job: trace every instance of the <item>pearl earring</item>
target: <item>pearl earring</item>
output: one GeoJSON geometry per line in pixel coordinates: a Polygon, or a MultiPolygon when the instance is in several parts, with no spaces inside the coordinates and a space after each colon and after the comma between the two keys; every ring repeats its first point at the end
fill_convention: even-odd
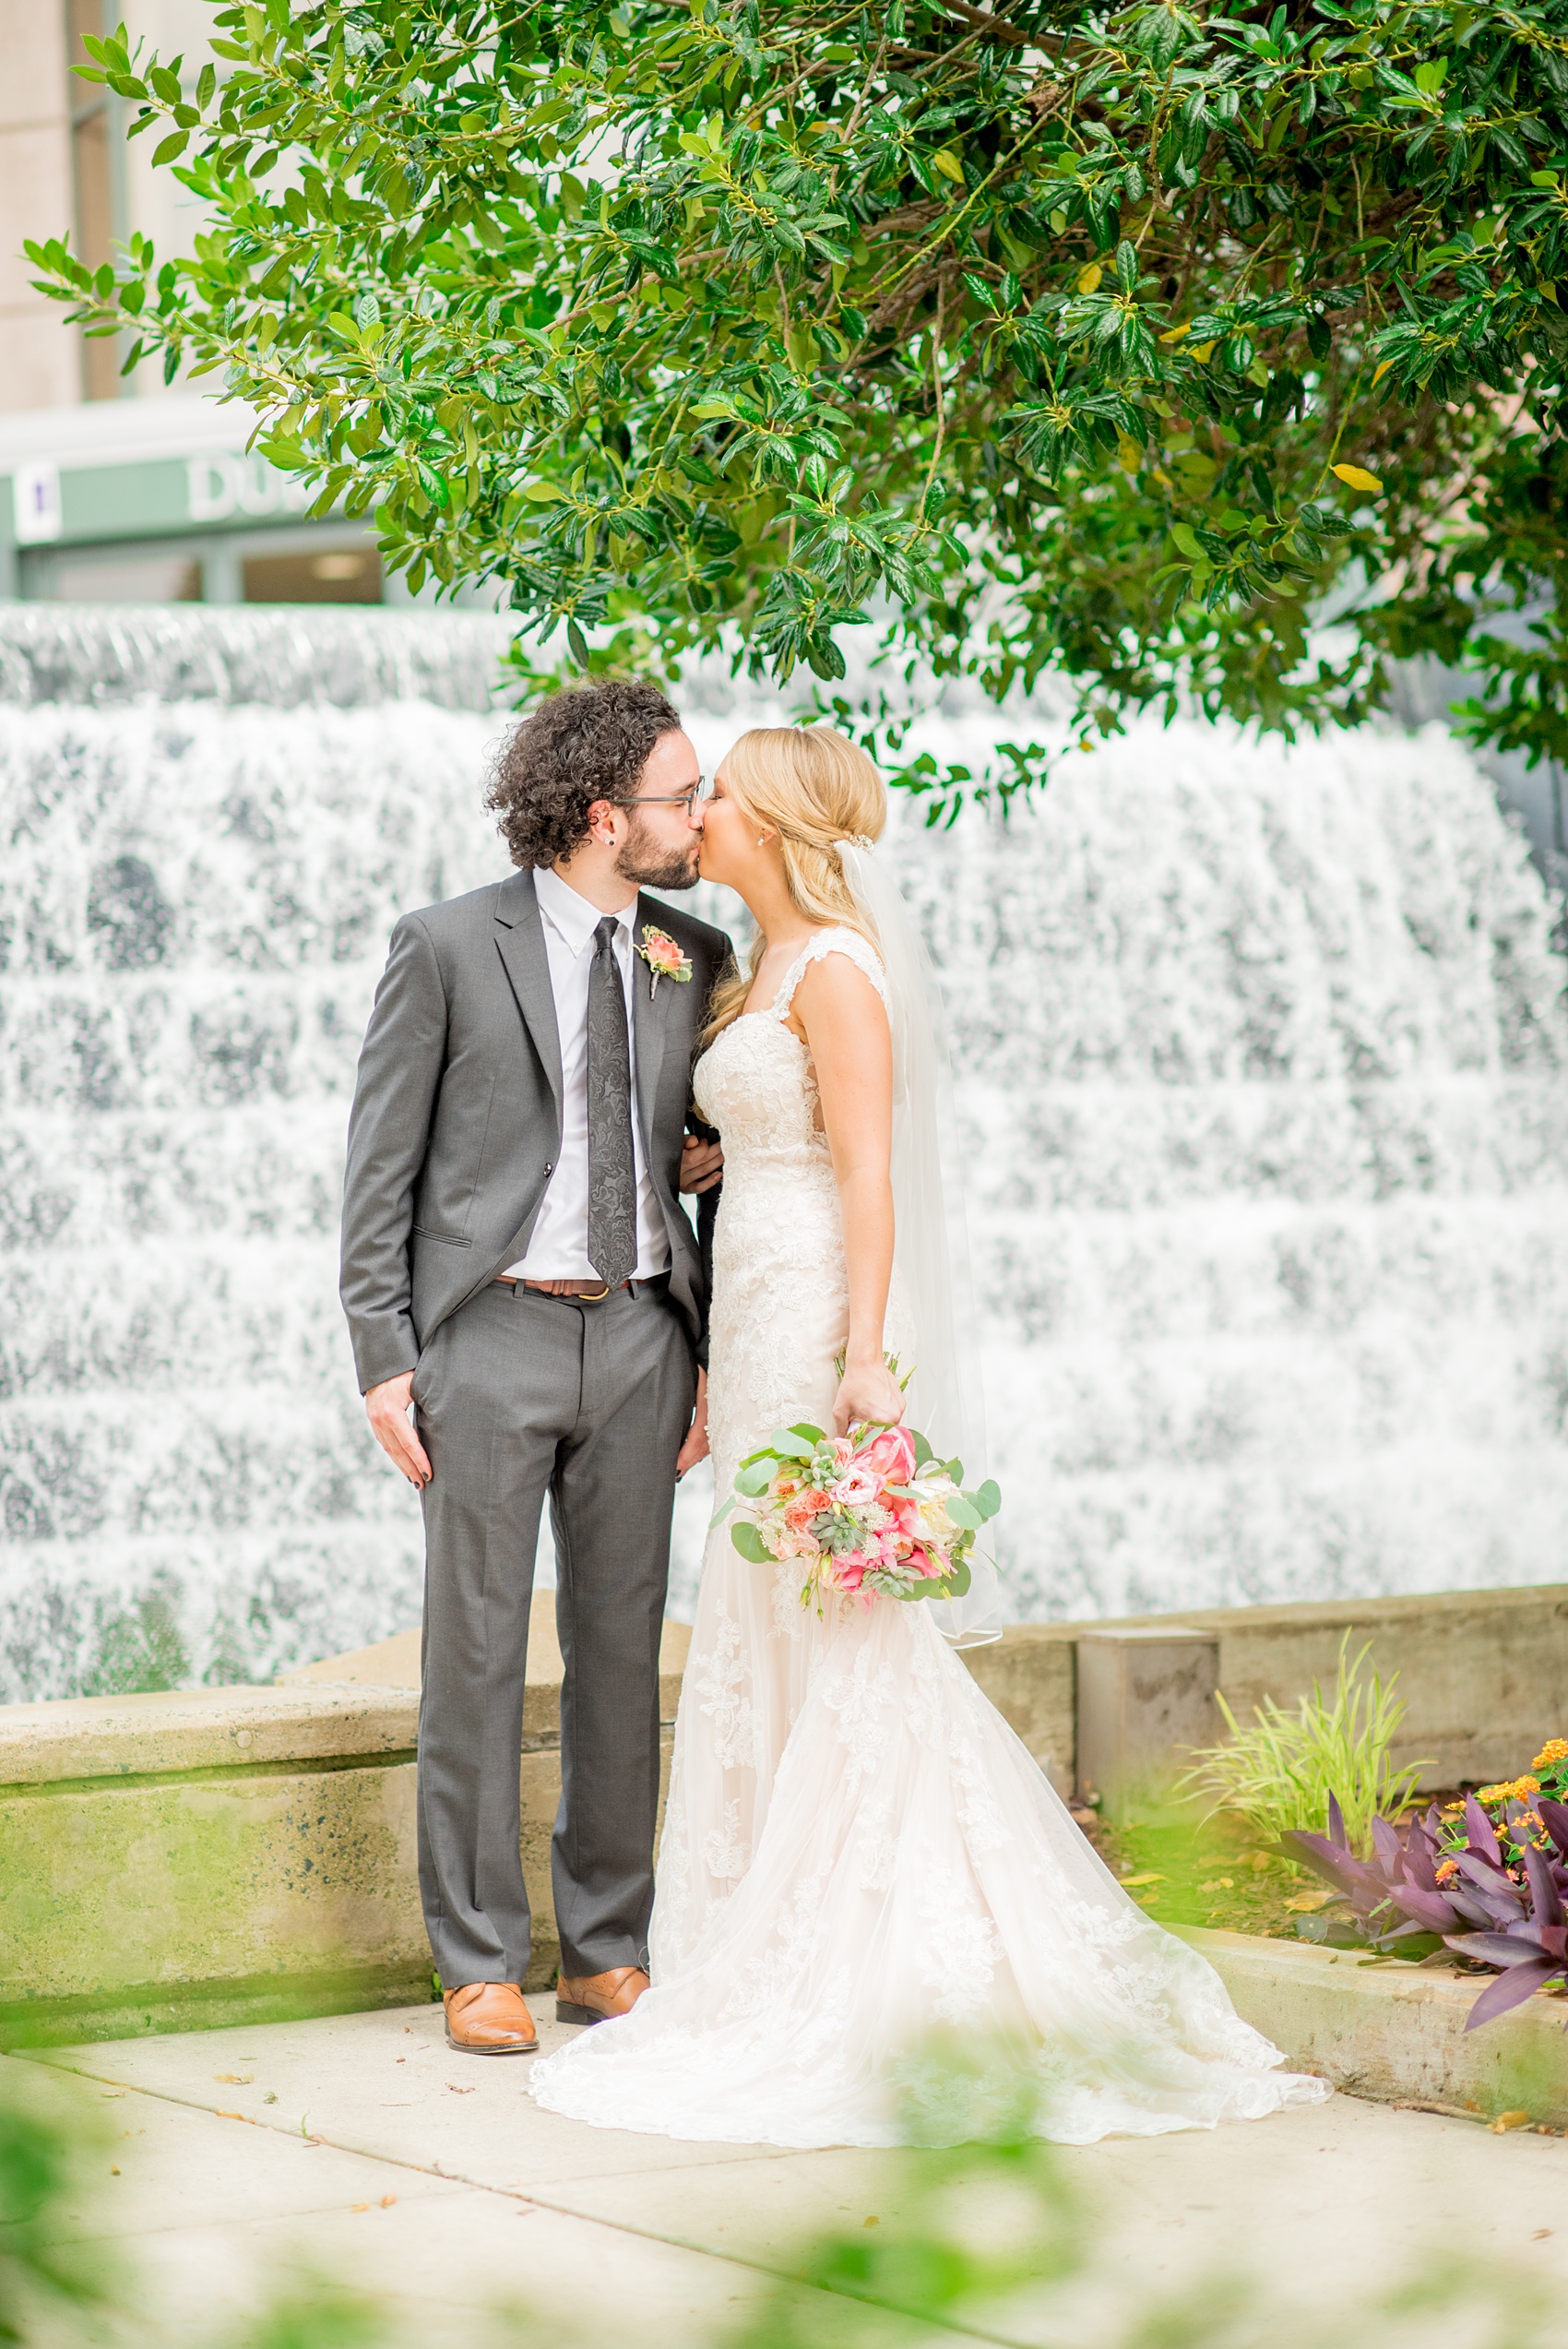
{"type": "Polygon", "coordinates": [[[766,835],[759,835],[757,839],[756,845],[760,848],[766,844],[766,835]]]}

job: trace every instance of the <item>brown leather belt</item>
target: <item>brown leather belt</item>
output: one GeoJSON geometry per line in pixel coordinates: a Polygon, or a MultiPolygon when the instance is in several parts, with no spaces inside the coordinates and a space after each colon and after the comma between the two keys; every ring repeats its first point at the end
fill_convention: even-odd
{"type": "Polygon", "coordinates": [[[575,1303],[600,1303],[612,1294],[628,1291],[636,1294],[668,1284],[669,1274],[662,1272],[645,1280],[632,1279],[623,1282],[614,1290],[592,1281],[566,1278],[548,1281],[513,1280],[497,1275],[497,1284],[508,1287],[515,1294],[519,1289],[575,1303]]]}

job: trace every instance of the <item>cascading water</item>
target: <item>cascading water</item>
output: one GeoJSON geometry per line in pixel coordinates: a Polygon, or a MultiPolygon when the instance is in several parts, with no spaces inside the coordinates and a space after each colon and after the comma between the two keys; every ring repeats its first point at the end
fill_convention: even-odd
{"type": "MultiPolygon", "coordinates": [[[[1180,725],[1070,761],[1034,807],[929,834],[904,821],[891,845],[943,966],[954,1010],[997,1468],[1011,1501],[1003,1558],[1019,1612],[1061,1614],[1545,1579],[1561,1571],[1568,1496],[1568,1034],[1545,894],[1482,780],[1443,736],[1368,735],[1286,752],[1180,725]]],[[[331,613],[89,613],[27,606],[0,620],[0,1694],[9,1698],[263,1676],[417,1620],[421,1547],[417,1504],[368,1439],[335,1297],[335,1226],[343,1127],[363,1018],[397,912],[505,869],[480,801],[500,622],[331,613]]],[[[922,734],[978,768],[1005,722],[946,697],[922,734]]],[[[754,709],[699,681],[692,725],[707,765],[754,709]]],[[[705,1504],[683,1487],[674,1604],[689,1604],[705,1504]]]]}

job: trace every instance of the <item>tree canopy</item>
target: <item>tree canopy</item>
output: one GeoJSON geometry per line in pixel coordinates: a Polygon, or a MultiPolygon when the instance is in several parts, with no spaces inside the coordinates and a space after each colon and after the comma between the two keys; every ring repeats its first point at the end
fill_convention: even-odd
{"type": "Polygon", "coordinates": [[[265,453],[353,515],[374,511],[385,557],[415,585],[501,579],[528,632],[564,631],[576,663],[623,662],[727,643],[761,674],[844,675],[836,630],[871,619],[891,653],[975,674],[993,697],[1052,673],[1072,681],[1082,729],[1153,703],[1285,726],[1355,721],[1378,701],[1390,659],[1429,651],[1477,670],[1467,724],[1486,741],[1568,756],[1568,650],[1555,606],[1568,564],[1562,395],[1568,352],[1568,1],[1286,0],[1270,7],[897,0],[363,0],[218,7],[211,60],[133,55],[122,31],[87,48],[208,215],[190,256],[159,256],[143,237],[92,274],[59,241],[29,248],[45,284],[91,332],[132,332],[127,366],[156,352],[260,408],[265,453]]]}

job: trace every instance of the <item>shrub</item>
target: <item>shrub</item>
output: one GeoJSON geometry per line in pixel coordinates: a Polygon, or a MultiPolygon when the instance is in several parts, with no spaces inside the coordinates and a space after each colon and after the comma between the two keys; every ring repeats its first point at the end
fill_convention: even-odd
{"type": "Polygon", "coordinates": [[[1225,1808],[1239,1812],[1269,1839],[1277,1841],[1323,1818],[1331,1798],[1336,1801],[1351,1852],[1363,1856],[1370,1848],[1374,1819],[1380,1812],[1398,1812],[1409,1805],[1426,1761],[1395,1769],[1389,1750],[1408,1707],[1393,1694],[1396,1674],[1385,1685],[1376,1672],[1361,1678],[1371,1642],[1348,1661],[1348,1630],[1340,1643],[1336,1679],[1326,1699],[1318,1681],[1291,1711],[1266,1696],[1249,1728],[1240,1725],[1222,1694],[1217,1699],[1231,1735],[1227,1743],[1198,1752],[1180,1784],[1189,1793],[1212,1797],[1209,1815],[1225,1808]]]}
{"type": "Polygon", "coordinates": [[[1385,1818],[1373,1818],[1370,1861],[1352,1854],[1337,1804],[1328,1803],[1328,1837],[1294,1831],[1285,1837],[1287,1848],[1348,1902],[1360,1936],[1372,1948],[1418,1959],[1443,1947],[1499,1974],[1476,1999],[1466,2026],[1470,2030],[1520,2004],[1537,1989],[1568,1980],[1568,1806],[1543,1795],[1531,1777],[1529,1796],[1503,1789],[1504,1820],[1500,1833],[1475,1795],[1466,1798],[1460,1822],[1433,1807],[1403,1833],[1385,1818]]]}

